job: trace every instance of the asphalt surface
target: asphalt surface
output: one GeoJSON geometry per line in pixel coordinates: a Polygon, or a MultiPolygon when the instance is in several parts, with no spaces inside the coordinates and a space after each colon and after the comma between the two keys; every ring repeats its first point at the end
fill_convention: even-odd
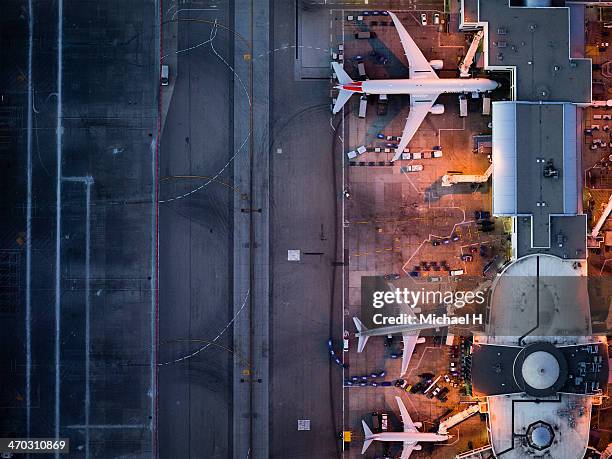
{"type": "Polygon", "coordinates": [[[0,188],[7,199],[0,201],[0,266],[1,365],[6,371],[0,393],[0,432],[3,436],[70,437],[73,457],[187,458],[261,457],[339,457],[337,434],[342,427],[342,371],[330,361],[326,340],[333,338],[337,353],[341,348],[345,269],[342,235],[342,146],[335,132],[342,118],[331,119],[327,46],[329,9],[339,4],[303,9],[292,2],[274,2],[254,11],[250,2],[166,3],[136,1],[32,3],[32,66],[28,62],[28,2],[11,0],[3,4],[0,78],[4,93],[0,101],[0,188]],[[173,22],[177,54],[171,58],[172,99],[167,99],[163,138],[158,142],[160,38],[159,21],[173,22]],[[301,250],[300,262],[287,261],[287,250],[301,250]],[[298,420],[310,420],[310,430],[297,431],[298,420]],[[246,133],[251,132],[245,149],[235,156],[246,133]]]}
{"type": "Polygon", "coordinates": [[[158,52],[158,20],[155,2],[134,1],[127,7],[123,2],[4,2],[1,21],[3,66],[1,70],[3,127],[2,188],[0,243],[3,300],[0,357],[4,374],[0,408],[1,436],[42,437],[69,437],[72,458],[151,457],[155,452],[155,281],[155,142],[157,135],[158,52]]]}
{"type": "MultiPolygon", "coordinates": [[[[290,2],[275,2],[272,14],[274,23],[271,48],[278,49],[291,42],[299,46],[297,62],[294,48],[271,53],[273,73],[271,79],[271,140],[270,145],[271,219],[270,223],[272,296],[271,316],[270,457],[338,457],[337,433],[342,427],[341,368],[331,363],[326,341],[333,336],[337,353],[341,353],[342,321],[342,266],[333,266],[334,262],[343,262],[341,208],[340,200],[342,189],[341,146],[330,125],[329,77],[322,79],[302,79],[301,50],[319,40],[319,35],[328,36],[329,10],[322,8],[315,11],[298,10],[297,21],[303,21],[306,14],[325,15],[325,30],[311,30],[316,36],[302,35],[296,44],[296,9],[290,2]],[[289,249],[302,250],[301,262],[287,261],[289,249]],[[297,420],[310,420],[310,431],[297,431],[297,420]]],[[[314,50],[327,57],[328,50],[314,50]]],[[[341,121],[339,115],[334,121],[335,126],[341,121]]]]}
{"type": "MultiPolygon", "coordinates": [[[[174,88],[166,117],[160,155],[160,221],[159,225],[160,289],[159,429],[160,458],[223,458],[232,456],[232,378],[233,352],[231,327],[215,340],[232,317],[233,285],[233,200],[236,193],[230,168],[216,178],[212,179],[232,157],[232,136],[231,125],[233,88],[231,71],[222,59],[231,62],[231,36],[226,29],[217,29],[212,48],[209,44],[186,50],[210,39],[214,21],[227,26],[232,20],[229,1],[218,8],[199,5],[204,11],[177,11],[178,5],[170,4],[164,8],[164,21],[177,20],[176,66],[170,69],[174,88]]],[[[189,8],[194,5],[181,4],[180,8],[189,8]]],[[[170,53],[174,50],[169,47],[164,53],[170,53]]]]}

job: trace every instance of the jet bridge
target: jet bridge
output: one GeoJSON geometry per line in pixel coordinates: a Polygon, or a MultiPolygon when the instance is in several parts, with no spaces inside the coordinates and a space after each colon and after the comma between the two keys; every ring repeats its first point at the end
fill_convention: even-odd
{"type": "Polygon", "coordinates": [[[442,178],[441,185],[444,187],[449,187],[456,184],[461,183],[482,183],[487,182],[493,171],[493,164],[491,164],[484,174],[478,175],[446,174],[442,178]]]}
{"type": "Polygon", "coordinates": [[[476,52],[481,41],[484,35],[484,31],[479,30],[475,35],[466,55],[461,63],[459,67],[460,73],[460,77],[465,78],[470,77],[469,70],[473,63],[476,52]]]}
{"type": "Polygon", "coordinates": [[[446,435],[451,428],[458,424],[462,422],[473,415],[479,412],[480,410],[479,404],[474,404],[465,410],[454,415],[448,418],[440,424],[438,431],[439,434],[446,435]]]}
{"type": "Polygon", "coordinates": [[[607,204],[607,205],[604,210],[598,221],[594,227],[591,233],[591,237],[594,238],[598,235],[605,222],[612,211],[612,195],[611,195],[607,204]]]}

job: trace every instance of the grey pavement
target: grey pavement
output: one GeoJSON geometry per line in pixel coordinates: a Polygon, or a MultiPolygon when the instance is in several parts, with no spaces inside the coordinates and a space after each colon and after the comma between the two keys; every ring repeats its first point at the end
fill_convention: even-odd
{"type": "MultiPolygon", "coordinates": [[[[232,372],[233,352],[231,327],[217,339],[232,317],[233,285],[232,239],[234,186],[230,169],[211,181],[232,156],[231,127],[233,87],[230,70],[222,59],[231,62],[231,34],[225,29],[219,27],[212,46],[200,46],[189,51],[181,52],[210,39],[214,21],[226,26],[232,22],[231,5],[227,3],[201,12],[190,9],[203,7],[186,3],[171,3],[164,8],[165,28],[170,35],[176,26],[178,55],[167,57],[174,85],[172,97],[169,102],[160,151],[160,188],[159,257],[160,286],[159,431],[159,458],[224,458],[232,456],[232,372]],[[203,186],[198,192],[189,192],[203,186]]],[[[171,43],[167,52],[173,52],[171,43]]]]}
{"type": "MultiPolygon", "coordinates": [[[[282,45],[323,47],[320,40],[321,33],[329,40],[329,30],[310,29],[314,36],[302,33],[299,43],[295,43],[295,6],[285,2],[276,2],[271,13],[274,21],[271,48],[280,50],[270,54],[273,71],[271,76],[272,98],[270,155],[271,211],[270,220],[272,299],[270,322],[271,350],[270,457],[276,457],[325,458],[338,457],[340,445],[336,435],[342,427],[342,370],[330,360],[326,342],[333,336],[337,353],[341,352],[343,287],[342,280],[343,266],[334,266],[335,262],[343,262],[341,209],[342,157],[341,147],[330,126],[329,71],[325,79],[301,79],[302,70],[301,61],[296,64],[294,49],[282,50],[282,45]],[[301,250],[301,262],[288,261],[288,251],[301,250]],[[310,420],[310,431],[297,431],[297,420],[310,420]]],[[[330,17],[329,10],[321,8],[317,13],[325,17],[324,24],[328,27],[330,17]]],[[[298,9],[298,22],[303,21],[302,14],[312,15],[298,9]]],[[[328,51],[317,50],[328,63],[328,51]]],[[[311,53],[308,65],[318,60],[311,53]]],[[[339,125],[339,115],[333,123],[339,125]]]]}
{"type": "Polygon", "coordinates": [[[2,192],[11,198],[2,202],[0,238],[2,269],[15,273],[13,278],[2,277],[1,291],[12,293],[2,310],[1,358],[4,370],[9,372],[10,386],[4,386],[0,414],[2,436],[67,437],[71,440],[71,458],[150,457],[155,454],[156,417],[155,186],[155,166],[159,51],[156,2],[133,1],[127,8],[123,2],[29,2],[20,0],[4,3],[1,29],[12,39],[9,48],[3,46],[2,87],[6,88],[3,113],[9,108],[20,116],[9,116],[17,129],[8,133],[9,147],[2,154],[2,192]]]}
{"type": "Polygon", "coordinates": [[[239,189],[248,190],[249,200],[244,203],[238,195],[234,196],[234,312],[236,319],[234,326],[234,403],[233,410],[234,458],[252,457],[257,458],[269,457],[268,411],[269,363],[269,250],[269,184],[268,145],[269,87],[268,58],[269,16],[268,5],[265,1],[256,6],[251,0],[235,0],[234,25],[236,33],[234,40],[234,67],[237,74],[243,77],[234,80],[234,151],[238,153],[233,163],[234,183],[239,189]],[[249,365],[246,369],[241,355],[246,356],[249,365]],[[244,310],[239,298],[246,298],[244,310]]]}

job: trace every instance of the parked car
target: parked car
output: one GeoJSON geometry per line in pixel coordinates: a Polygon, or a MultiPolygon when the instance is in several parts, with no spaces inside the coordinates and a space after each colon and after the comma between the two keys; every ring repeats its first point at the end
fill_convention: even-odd
{"type": "Polygon", "coordinates": [[[435,13],[433,16],[433,24],[437,25],[440,24],[440,17],[439,13],[435,13]]]}
{"type": "Polygon", "coordinates": [[[427,24],[427,17],[426,13],[422,13],[420,16],[421,24],[422,26],[426,26],[427,24]]]}

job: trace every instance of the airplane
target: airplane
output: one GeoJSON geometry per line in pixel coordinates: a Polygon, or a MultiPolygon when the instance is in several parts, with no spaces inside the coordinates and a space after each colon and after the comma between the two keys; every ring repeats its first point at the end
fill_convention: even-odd
{"type": "Polygon", "coordinates": [[[357,317],[352,317],[358,332],[354,335],[358,338],[358,353],[363,351],[370,336],[387,336],[395,334],[402,334],[403,344],[403,350],[400,377],[404,375],[406,372],[416,344],[420,344],[425,342],[425,338],[419,338],[419,332],[425,329],[436,328],[435,326],[423,324],[407,325],[397,325],[374,328],[369,330],[357,317]]]}
{"type": "Polygon", "coordinates": [[[500,86],[498,82],[483,78],[448,78],[440,79],[434,70],[443,68],[443,60],[437,60],[427,61],[418,47],[394,13],[389,12],[400,37],[409,66],[409,79],[397,79],[354,81],[344,70],[341,64],[332,61],[332,66],[340,84],[335,87],[340,91],[332,111],[337,114],[353,94],[410,94],[410,109],[399,145],[392,160],[397,161],[428,113],[437,114],[444,114],[444,104],[434,104],[438,96],[443,93],[483,93],[491,91],[500,86]]]}
{"type": "Polygon", "coordinates": [[[396,396],[395,398],[398,404],[403,425],[403,432],[385,432],[373,434],[366,422],[362,420],[365,438],[361,454],[363,455],[373,441],[399,442],[403,442],[403,449],[400,459],[408,459],[413,451],[422,449],[418,442],[437,442],[444,441],[452,437],[450,435],[424,432],[420,432],[416,429],[422,426],[421,422],[414,423],[411,419],[407,410],[400,397],[396,396]]]}

